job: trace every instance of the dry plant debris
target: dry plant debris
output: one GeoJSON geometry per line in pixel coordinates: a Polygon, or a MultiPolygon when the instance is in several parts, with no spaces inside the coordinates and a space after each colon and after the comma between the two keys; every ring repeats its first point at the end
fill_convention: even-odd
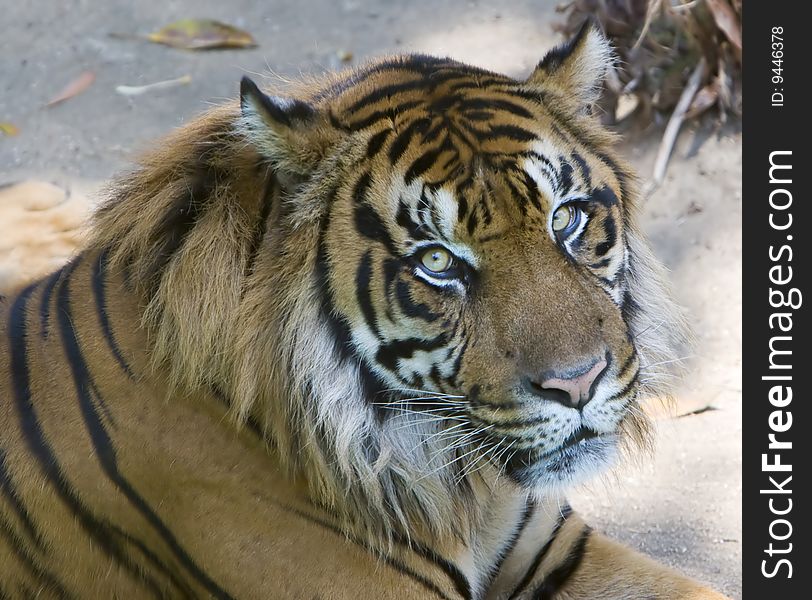
{"type": "Polygon", "coordinates": [[[606,125],[619,125],[622,120],[644,126],[667,122],[652,178],[645,190],[648,195],[661,184],[677,134],[683,122],[697,117],[715,108],[717,123],[724,123],[731,116],[738,118],[742,115],[742,0],[573,0],[558,6],[557,10],[564,15],[564,21],[553,27],[567,37],[574,35],[588,19],[600,26],[614,45],[619,61],[616,69],[607,80],[598,108],[606,125]]]}
{"type": "Polygon", "coordinates": [[[255,48],[258,44],[250,33],[231,25],[219,21],[207,19],[181,19],[148,34],[110,33],[112,37],[127,39],[142,39],[152,42],[186,50],[233,49],[255,48]]]}
{"type": "Polygon", "coordinates": [[[661,121],[672,112],[680,100],[697,65],[703,58],[707,66],[684,118],[692,118],[714,107],[718,109],[718,118],[724,122],[730,115],[741,116],[741,80],[742,46],[741,28],[742,0],[574,0],[558,6],[557,10],[564,15],[564,21],[554,26],[556,30],[567,36],[574,35],[588,18],[597,22],[613,43],[619,58],[618,68],[607,83],[601,105],[606,123],[615,124],[619,98],[632,95],[637,107],[629,114],[646,123],[661,121]]]}
{"type": "Polygon", "coordinates": [[[90,71],[84,71],[69,83],[57,94],[46,103],[46,107],[51,107],[57,104],[61,103],[82,93],[90,87],[94,83],[96,76],[94,72],[90,71]]]}

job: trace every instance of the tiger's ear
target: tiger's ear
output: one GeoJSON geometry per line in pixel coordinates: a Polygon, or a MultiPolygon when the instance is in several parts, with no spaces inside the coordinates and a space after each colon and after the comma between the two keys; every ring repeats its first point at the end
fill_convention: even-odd
{"type": "Polygon", "coordinates": [[[240,89],[240,102],[241,110],[240,129],[259,154],[273,164],[276,169],[291,175],[307,175],[316,167],[334,141],[336,132],[316,109],[305,101],[265,95],[249,77],[242,77],[240,89]]]}
{"type": "Polygon", "coordinates": [[[614,64],[614,55],[610,43],[599,29],[592,23],[587,21],[573,38],[548,52],[527,80],[527,84],[540,90],[548,90],[553,91],[563,98],[571,100],[579,108],[583,108],[594,103],[599,98],[605,77],[614,64]]]}

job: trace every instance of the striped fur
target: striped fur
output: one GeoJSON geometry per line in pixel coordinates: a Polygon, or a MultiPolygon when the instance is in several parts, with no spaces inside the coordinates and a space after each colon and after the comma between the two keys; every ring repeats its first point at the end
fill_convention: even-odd
{"type": "Polygon", "coordinates": [[[525,82],[446,60],[419,56],[393,57],[327,80],[304,84],[284,97],[268,97],[244,80],[240,106],[225,105],[178,131],[110,191],[110,200],[98,210],[91,241],[69,265],[7,298],[2,309],[0,473],[0,597],[76,598],[719,598],[714,593],[593,533],[567,506],[565,488],[607,468],[619,452],[647,445],[647,428],[638,399],[665,391],[658,364],[668,362],[682,335],[680,320],[634,222],[634,181],[588,110],[610,56],[601,34],[587,27],[575,40],[549,54],[525,82]],[[609,365],[592,386],[590,402],[569,406],[535,383],[547,373],[574,373],[598,358],[609,365]],[[421,266],[422,252],[439,248],[454,255],[453,268],[439,274],[421,266]],[[561,206],[573,215],[564,233],[552,229],[552,216],[561,206]]]}

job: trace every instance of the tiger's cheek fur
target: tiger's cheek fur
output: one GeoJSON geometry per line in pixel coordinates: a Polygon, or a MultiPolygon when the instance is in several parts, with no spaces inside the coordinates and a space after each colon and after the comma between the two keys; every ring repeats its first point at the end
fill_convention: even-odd
{"type": "Polygon", "coordinates": [[[340,342],[346,351],[360,358],[365,371],[369,371],[379,388],[382,382],[389,387],[444,388],[442,380],[451,374],[449,361],[456,345],[455,323],[460,321],[463,306],[460,298],[453,295],[439,295],[414,276],[415,265],[407,256],[414,243],[401,228],[384,220],[386,209],[379,200],[390,193],[374,181],[363,167],[358,179],[337,194],[327,217],[330,225],[322,237],[320,253],[326,280],[322,292],[327,295],[333,318],[338,324],[344,338],[340,342]]]}

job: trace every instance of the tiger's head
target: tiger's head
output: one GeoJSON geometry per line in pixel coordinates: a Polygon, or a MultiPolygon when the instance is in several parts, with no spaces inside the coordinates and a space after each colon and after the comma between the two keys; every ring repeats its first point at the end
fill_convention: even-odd
{"type": "Polygon", "coordinates": [[[147,309],[165,358],[184,374],[198,373],[227,391],[239,416],[259,420],[277,452],[331,507],[354,504],[363,515],[376,512],[403,524],[417,519],[436,524],[455,509],[477,476],[505,479],[525,493],[548,494],[602,469],[628,441],[643,441],[646,429],[639,399],[662,392],[660,366],[671,361],[682,334],[679,314],[665,290],[660,271],[635,224],[635,181],[612,149],[614,140],[589,112],[612,60],[608,44],[599,31],[586,26],[575,39],[549,53],[526,80],[517,80],[449,60],[416,55],[391,58],[300,88],[285,98],[265,95],[248,79],[243,80],[239,115],[224,110],[221,121],[233,123],[230,133],[212,125],[190,149],[190,178],[203,168],[206,184],[177,184],[176,189],[200,189],[234,205],[207,220],[217,204],[193,203],[201,224],[177,241],[182,256],[170,262],[147,309]],[[234,134],[244,166],[237,177],[217,146],[234,134]],[[252,226],[246,192],[265,198],[252,226]],[[187,275],[170,274],[188,258],[187,275]]]}
{"type": "MultiPolygon", "coordinates": [[[[641,437],[643,425],[638,399],[648,379],[646,363],[660,362],[670,343],[672,310],[661,289],[634,225],[632,177],[611,150],[611,139],[585,110],[594,100],[612,56],[600,32],[587,27],[573,41],[549,53],[526,81],[518,81],[452,61],[420,56],[397,57],[362,69],[309,99],[292,101],[264,96],[249,79],[242,83],[242,105],[244,133],[268,160],[281,166],[290,186],[281,211],[290,224],[319,220],[309,271],[300,273],[312,295],[319,298],[320,312],[339,360],[354,366],[363,392],[362,409],[380,430],[399,428],[400,436],[417,443],[421,436],[434,436],[449,448],[440,459],[423,462],[428,469],[455,464],[457,474],[490,463],[527,488],[544,488],[579,480],[610,460],[625,436],[641,437]],[[664,327],[654,343],[646,339],[644,327],[664,327]]],[[[322,364],[329,383],[331,368],[322,364]]]]}

